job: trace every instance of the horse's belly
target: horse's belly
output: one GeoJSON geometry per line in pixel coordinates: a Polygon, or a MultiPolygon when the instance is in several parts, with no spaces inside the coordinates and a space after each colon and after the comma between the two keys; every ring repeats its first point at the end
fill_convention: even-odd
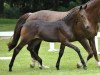
{"type": "Polygon", "coordinates": [[[39,37],[43,40],[45,41],[52,42],[59,42],[59,40],[57,36],[57,34],[55,34],[48,32],[50,33],[44,32],[46,33],[41,33],[39,37]]]}
{"type": "Polygon", "coordinates": [[[59,42],[59,40],[58,39],[50,38],[47,38],[43,39],[44,41],[51,42],[59,42]]]}

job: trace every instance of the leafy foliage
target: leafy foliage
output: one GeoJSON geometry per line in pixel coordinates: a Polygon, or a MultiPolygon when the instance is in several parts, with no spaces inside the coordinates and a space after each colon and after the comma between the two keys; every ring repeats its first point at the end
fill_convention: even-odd
{"type": "Polygon", "coordinates": [[[28,12],[34,12],[40,10],[45,10],[43,9],[47,10],[45,9],[52,10],[56,10],[63,11],[68,10],[76,6],[87,2],[88,1],[90,0],[0,0],[0,11],[1,9],[0,13],[1,11],[0,15],[2,13],[4,13],[5,17],[10,18],[17,18],[21,15],[28,12]],[[4,11],[5,8],[4,3],[6,3],[11,6],[10,7],[8,10],[4,11]],[[12,15],[9,13],[12,12],[12,15]]]}

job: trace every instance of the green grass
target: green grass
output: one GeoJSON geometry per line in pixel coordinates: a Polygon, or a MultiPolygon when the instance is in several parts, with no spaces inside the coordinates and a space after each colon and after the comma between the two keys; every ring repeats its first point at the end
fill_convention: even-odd
{"type": "Polygon", "coordinates": [[[15,24],[16,26],[16,21],[18,20],[15,19],[0,19],[0,31],[10,31],[14,30],[15,24]]]}
{"type": "MultiPolygon", "coordinates": [[[[84,68],[78,69],[77,70],[76,65],[79,60],[79,58],[77,54],[74,50],[71,49],[66,47],[65,52],[61,60],[60,69],[59,71],[56,70],[55,65],[57,60],[58,54],[58,52],[48,52],[49,47],[49,43],[45,42],[43,42],[41,47],[40,50],[39,54],[40,56],[43,60],[43,64],[48,66],[51,68],[47,69],[40,70],[38,67],[36,63],[36,67],[34,68],[30,68],[31,58],[30,54],[26,49],[26,47],[23,48],[16,58],[13,68],[13,71],[12,72],[8,72],[8,67],[10,60],[0,60],[0,75],[32,75],[30,74],[39,75],[99,75],[100,73],[100,68],[97,67],[95,61],[93,57],[87,64],[88,68],[87,70],[82,69],[84,68]]],[[[9,39],[4,39],[6,40],[0,39],[0,57],[5,56],[12,56],[13,50],[10,52],[8,52],[7,45],[7,44],[9,41],[9,39]]],[[[74,45],[78,46],[81,50],[81,52],[84,58],[86,58],[87,54],[87,53],[83,48],[78,42],[74,42],[74,45]]],[[[56,43],[56,48],[59,48],[59,44],[56,43]]]]}
{"type": "MultiPolygon", "coordinates": [[[[57,52],[48,52],[49,48],[49,43],[45,42],[42,42],[41,49],[40,47],[39,55],[42,59],[43,60],[43,64],[48,66],[50,67],[49,69],[45,69],[41,70],[38,68],[37,63],[35,68],[30,68],[31,58],[30,54],[26,49],[27,46],[24,47],[20,52],[16,58],[13,68],[13,70],[14,71],[10,72],[8,70],[9,67],[8,67],[10,60],[0,60],[0,75],[100,75],[100,67],[97,67],[95,61],[95,59],[93,58],[87,63],[88,69],[86,70],[82,69],[84,68],[78,69],[76,67],[77,62],[79,62],[79,58],[77,54],[74,50],[67,47],[66,48],[63,56],[61,60],[60,69],[61,70],[56,70],[55,66],[58,56],[59,53],[57,52]]],[[[9,39],[1,39],[0,37],[0,57],[7,56],[12,56],[13,52],[13,50],[10,52],[8,52],[7,43],[11,40],[9,39]]],[[[7,31],[9,30],[13,30],[16,22],[16,20],[2,19],[0,19],[0,27],[0,31],[2,30],[7,31]],[[11,27],[8,26],[11,25],[11,27]],[[3,24],[3,27],[1,27],[2,26],[3,24]],[[9,21],[11,22],[8,22],[9,21]]],[[[84,49],[78,42],[74,42],[73,44],[77,46],[81,51],[83,58],[86,59],[87,53],[84,49]]],[[[56,48],[60,49],[59,48],[59,44],[56,43],[56,48]]],[[[100,39],[98,40],[100,41],[100,39]]],[[[98,43],[100,44],[100,42],[98,43]]],[[[99,48],[100,50],[100,47],[99,48]]],[[[100,56],[99,57],[100,59],[100,56]]]]}

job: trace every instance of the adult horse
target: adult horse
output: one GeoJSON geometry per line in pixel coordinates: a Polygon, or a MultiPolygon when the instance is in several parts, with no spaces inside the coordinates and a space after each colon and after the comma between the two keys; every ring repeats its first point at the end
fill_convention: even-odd
{"type": "MultiPolygon", "coordinates": [[[[91,24],[91,26],[92,26],[94,31],[92,32],[94,32],[94,36],[91,36],[93,37],[88,39],[93,52],[93,54],[96,60],[98,66],[100,66],[100,63],[98,58],[96,49],[95,44],[95,35],[97,34],[99,27],[98,23],[100,22],[100,0],[90,0],[90,1],[85,4],[87,4],[87,8],[85,10],[87,14],[86,15],[88,19],[91,24]]],[[[90,56],[90,58],[91,58],[91,57],[90,56]]]]}
{"type": "MultiPolygon", "coordinates": [[[[84,37],[89,34],[91,35],[89,36],[93,35],[91,33],[91,27],[89,22],[84,14],[85,14],[83,8],[82,10],[82,6],[79,8],[73,8],[68,15],[64,17],[64,18],[54,22],[49,22],[41,20],[36,20],[30,21],[25,23],[22,28],[20,33],[21,35],[20,34],[21,39],[19,44],[18,45],[14,50],[13,55],[11,61],[9,65],[9,71],[12,71],[12,67],[15,59],[20,50],[27,44],[28,44],[32,45],[29,43],[33,40],[38,40],[35,43],[36,46],[41,41],[43,40],[49,42],[60,42],[61,44],[61,46],[57,63],[56,68],[59,69],[60,60],[65,47],[66,46],[75,50],[78,54],[82,64],[83,64],[83,68],[86,69],[86,65],[84,59],[83,59],[81,54],[79,48],[70,43],[70,42],[79,41],[82,39],[86,38],[84,37]],[[85,33],[86,35],[84,35],[85,33]]],[[[33,45],[29,48],[31,48],[30,51],[32,54],[33,59],[34,57],[40,64],[42,69],[42,59],[37,55],[33,49],[35,49],[32,47],[33,45]],[[33,55],[34,55],[36,56],[33,57],[33,55]]],[[[16,41],[15,39],[14,41],[16,41]]]]}
{"type": "MultiPolygon", "coordinates": [[[[87,14],[86,15],[89,20],[90,21],[93,28],[92,30],[95,30],[93,31],[95,35],[91,36],[93,37],[88,39],[91,47],[93,51],[93,53],[95,54],[90,53],[89,43],[88,45],[87,39],[83,39],[86,41],[84,42],[82,41],[80,42],[88,53],[90,55],[87,57],[87,61],[88,60],[94,55],[95,58],[97,62],[97,65],[100,66],[99,59],[98,59],[96,50],[95,45],[94,38],[98,30],[98,26],[97,24],[100,20],[100,15],[99,17],[100,13],[100,0],[92,0],[90,1],[86,3],[86,4],[89,6],[85,9],[87,14]]],[[[22,27],[26,21],[29,22],[27,21],[33,20],[40,19],[48,21],[55,21],[61,19],[68,13],[70,12],[69,10],[67,13],[65,12],[59,12],[46,10],[42,10],[34,13],[28,13],[20,17],[16,25],[14,32],[14,36],[18,36],[17,37],[13,37],[13,38],[12,42],[10,43],[13,43],[8,45],[9,49],[12,49],[17,43],[18,38],[19,40],[20,34],[20,32],[22,27]],[[16,43],[13,41],[14,40],[16,40],[16,43]],[[19,33],[15,33],[18,32],[19,32],[19,33]]],[[[41,42],[36,46],[35,47],[34,49],[37,54],[38,54],[38,52],[41,42]]],[[[27,49],[30,51],[29,48],[30,50],[29,45],[27,49]]],[[[31,44],[35,45],[34,44],[34,43],[31,42],[31,44]]],[[[32,65],[34,66],[34,62],[33,63],[32,65]]],[[[34,61],[34,59],[32,60],[34,61]]]]}

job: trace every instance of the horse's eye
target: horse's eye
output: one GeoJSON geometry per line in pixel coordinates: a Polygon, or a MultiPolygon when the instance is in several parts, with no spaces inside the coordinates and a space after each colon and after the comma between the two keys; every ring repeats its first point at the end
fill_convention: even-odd
{"type": "Polygon", "coordinates": [[[82,14],[81,17],[84,17],[82,14]]]}
{"type": "Polygon", "coordinates": [[[87,25],[86,27],[85,25],[85,29],[88,29],[91,28],[87,25]]]}

